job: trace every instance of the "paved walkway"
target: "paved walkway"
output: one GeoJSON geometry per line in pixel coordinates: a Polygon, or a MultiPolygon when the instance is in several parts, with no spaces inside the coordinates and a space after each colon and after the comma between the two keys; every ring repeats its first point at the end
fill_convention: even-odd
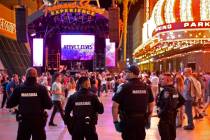
{"type": "MultiPolygon", "coordinates": [[[[112,121],[111,112],[111,108],[112,104],[111,100],[111,96],[106,96],[108,97],[102,97],[102,100],[104,104],[105,108],[105,112],[103,115],[99,116],[99,119],[97,127],[97,131],[99,136],[99,140],[121,140],[120,133],[117,133],[114,128],[112,121]]],[[[209,112],[209,116],[205,117],[204,119],[198,120],[195,121],[195,126],[196,126],[195,130],[191,131],[187,131],[182,128],[177,129],[177,139],[175,140],[210,140],[210,110],[209,112]]],[[[15,120],[15,116],[5,110],[0,110],[0,140],[15,140],[16,138],[17,124],[15,120]]],[[[66,128],[60,118],[60,114],[56,114],[55,123],[59,125],[56,127],[51,127],[47,126],[46,128],[47,134],[47,139],[50,140],[71,140],[71,137],[68,132],[66,128]]],[[[146,140],[160,140],[159,134],[157,128],[158,118],[153,117],[155,118],[152,118],[152,124],[151,129],[147,130],[147,135],[146,140]]]]}

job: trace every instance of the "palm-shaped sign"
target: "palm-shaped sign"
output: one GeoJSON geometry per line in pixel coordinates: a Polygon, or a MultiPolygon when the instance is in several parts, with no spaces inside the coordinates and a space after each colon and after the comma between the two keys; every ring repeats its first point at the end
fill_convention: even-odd
{"type": "Polygon", "coordinates": [[[126,62],[126,53],[127,39],[127,27],[128,13],[128,8],[129,4],[136,4],[134,3],[138,1],[136,0],[118,0],[118,2],[123,4],[123,39],[124,53],[124,62],[126,62]]]}

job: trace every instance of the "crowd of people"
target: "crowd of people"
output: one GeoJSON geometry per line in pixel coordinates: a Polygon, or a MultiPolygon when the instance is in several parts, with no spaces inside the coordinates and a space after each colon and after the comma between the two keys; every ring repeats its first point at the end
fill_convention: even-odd
{"type": "MultiPolygon", "coordinates": [[[[154,98],[156,102],[155,112],[153,110],[153,116],[159,116],[160,110],[160,106],[158,106],[158,99],[161,99],[160,94],[163,89],[161,85],[161,76],[165,74],[171,78],[171,85],[175,88],[177,93],[184,97],[184,105],[178,108],[176,118],[176,127],[182,127],[184,123],[184,118],[187,118],[187,125],[183,127],[186,130],[193,130],[195,126],[192,119],[201,119],[208,115],[206,111],[210,102],[210,75],[207,73],[200,73],[192,72],[192,68],[185,68],[183,72],[172,73],[154,72],[140,72],[137,77],[148,86],[150,87],[154,98]]],[[[88,77],[90,80],[90,93],[99,97],[102,96],[114,95],[119,89],[123,84],[127,83],[126,74],[126,70],[119,73],[114,73],[107,71],[103,72],[83,72],[71,74],[69,73],[60,73],[56,72],[53,76],[49,73],[44,73],[37,77],[37,82],[41,85],[45,86],[51,99],[53,103],[53,108],[48,125],[51,126],[57,126],[57,124],[53,121],[57,111],[60,113],[62,119],[65,120],[65,112],[64,107],[68,98],[72,96],[77,90],[78,92],[80,86],[78,80],[82,77],[88,77]]],[[[14,74],[10,77],[4,73],[0,73],[0,92],[2,95],[2,101],[1,108],[5,109],[6,102],[13,92],[16,87],[24,83],[26,79],[25,75],[21,76],[14,74]]],[[[14,113],[18,112],[16,108],[8,110],[14,113]]]]}

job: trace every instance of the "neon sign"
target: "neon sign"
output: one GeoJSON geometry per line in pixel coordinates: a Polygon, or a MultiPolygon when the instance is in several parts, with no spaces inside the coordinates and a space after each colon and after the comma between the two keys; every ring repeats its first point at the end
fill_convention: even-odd
{"type": "Polygon", "coordinates": [[[0,29],[6,31],[10,33],[16,33],[16,28],[15,24],[8,21],[2,18],[0,18],[0,29]]]}
{"type": "Polygon", "coordinates": [[[69,12],[79,13],[92,15],[93,17],[96,13],[100,14],[103,14],[105,11],[105,9],[97,8],[99,7],[92,6],[88,3],[90,3],[90,0],[80,0],[79,4],[77,4],[76,0],[74,1],[76,2],[69,3],[59,4],[47,7],[46,8],[48,9],[44,9],[48,11],[49,11],[51,15],[55,15],[69,12]]]}

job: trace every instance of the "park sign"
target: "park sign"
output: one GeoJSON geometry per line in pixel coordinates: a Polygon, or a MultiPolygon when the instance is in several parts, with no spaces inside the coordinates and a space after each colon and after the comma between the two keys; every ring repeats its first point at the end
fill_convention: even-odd
{"type": "Polygon", "coordinates": [[[80,3],[73,2],[69,3],[58,4],[51,6],[46,7],[46,9],[44,9],[52,15],[56,15],[64,13],[78,13],[87,14],[93,16],[96,14],[104,14],[105,10],[105,9],[100,8],[89,4],[90,2],[90,0],[80,0],[80,3]]]}
{"type": "Polygon", "coordinates": [[[192,22],[184,22],[172,23],[166,24],[159,26],[154,30],[153,35],[153,36],[158,33],[167,31],[178,30],[182,30],[184,31],[190,29],[205,29],[209,30],[210,28],[210,21],[196,21],[192,22]]]}

